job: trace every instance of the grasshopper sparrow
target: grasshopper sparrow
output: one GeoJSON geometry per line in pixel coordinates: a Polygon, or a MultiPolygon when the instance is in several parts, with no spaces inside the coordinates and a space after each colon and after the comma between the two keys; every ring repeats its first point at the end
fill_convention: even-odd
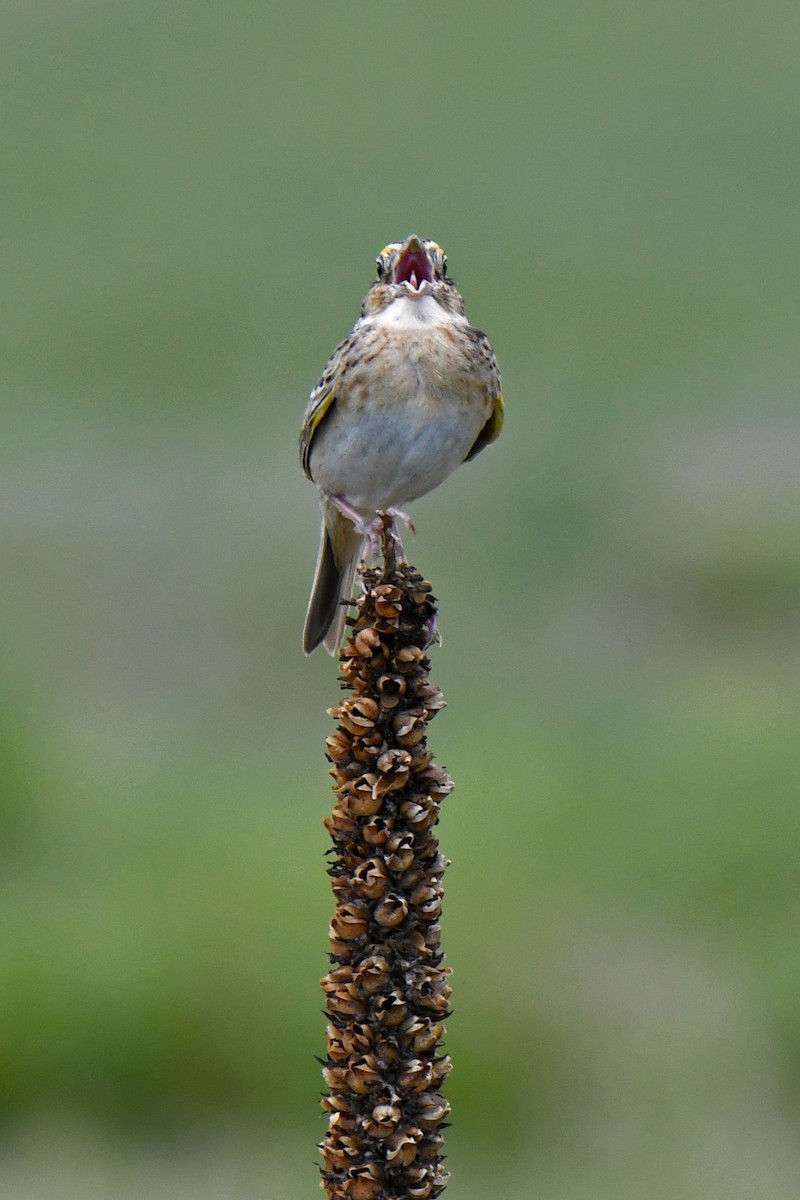
{"type": "Polygon", "coordinates": [[[407,519],[400,507],[436,488],[460,463],[469,460],[500,435],[504,410],[498,365],[486,335],[468,323],[462,297],[447,273],[447,256],[438,244],[412,236],[402,243],[389,243],[377,257],[377,278],[367,294],[354,329],[334,351],[309,400],[300,437],[301,465],[321,492],[322,535],[302,644],[308,654],[322,641],[331,654],[338,653],[357,563],[365,544],[374,543],[378,510],[407,519]]]}

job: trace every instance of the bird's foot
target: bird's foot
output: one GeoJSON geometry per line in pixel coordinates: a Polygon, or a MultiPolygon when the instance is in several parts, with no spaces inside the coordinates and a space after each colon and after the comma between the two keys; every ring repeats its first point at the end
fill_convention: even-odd
{"type": "Polygon", "coordinates": [[[378,557],[380,552],[380,540],[382,528],[382,521],[380,517],[366,518],[343,497],[336,495],[332,495],[327,498],[338,510],[341,514],[351,521],[357,532],[365,539],[364,556],[369,559],[374,559],[378,557]]]}
{"type": "Polygon", "coordinates": [[[397,507],[392,507],[385,511],[391,519],[390,533],[395,545],[395,553],[398,560],[402,562],[408,561],[402,540],[398,530],[398,520],[402,521],[413,534],[417,534],[414,522],[409,514],[397,507]]]}
{"type": "Polygon", "coordinates": [[[437,613],[434,613],[429,623],[428,631],[424,647],[426,650],[434,643],[441,646],[443,640],[438,625],[437,613]]]}
{"type": "Polygon", "coordinates": [[[402,521],[411,532],[416,536],[416,528],[415,523],[411,516],[403,510],[397,507],[390,507],[387,511],[395,523],[398,519],[402,521]]]}

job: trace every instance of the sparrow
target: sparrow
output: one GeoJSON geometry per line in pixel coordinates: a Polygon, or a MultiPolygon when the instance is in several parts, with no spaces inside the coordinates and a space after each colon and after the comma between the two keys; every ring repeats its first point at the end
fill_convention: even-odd
{"type": "Polygon", "coordinates": [[[303,650],[309,655],[321,642],[333,656],[340,648],[357,565],[365,549],[376,547],[381,511],[414,526],[402,507],[439,486],[463,462],[469,461],[499,436],[505,415],[498,364],[486,334],[468,323],[463,298],[448,273],[447,255],[436,242],[413,237],[389,244],[376,256],[377,275],[364,300],[352,332],[336,347],[308,401],[300,437],[300,457],[304,472],[320,489],[322,522],[321,540],[303,636],[303,650]]]}

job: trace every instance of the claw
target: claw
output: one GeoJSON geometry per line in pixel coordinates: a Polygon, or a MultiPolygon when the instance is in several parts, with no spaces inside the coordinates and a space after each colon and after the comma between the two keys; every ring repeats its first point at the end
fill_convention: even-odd
{"type": "Polygon", "coordinates": [[[415,523],[411,516],[403,510],[397,507],[392,507],[387,510],[390,516],[395,520],[400,519],[415,536],[416,534],[416,528],[415,523]]]}
{"type": "MultiPolygon", "coordinates": [[[[327,498],[354,526],[356,530],[365,540],[365,557],[376,560],[380,554],[383,521],[380,515],[367,519],[343,497],[338,495],[332,495],[327,498]]],[[[405,550],[397,528],[397,521],[401,521],[411,530],[412,534],[416,534],[415,524],[411,516],[400,508],[393,507],[386,510],[391,519],[391,536],[395,544],[397,558],[401,561],[407,561],[405,550]]]]}
{"type": "Polygon", "coordinates": [[[438,627],[437,613],[434,613],[430,620],[427,637],[424,647],[426,650],[434,643],[441,646],[443,640],[438,627]]]}

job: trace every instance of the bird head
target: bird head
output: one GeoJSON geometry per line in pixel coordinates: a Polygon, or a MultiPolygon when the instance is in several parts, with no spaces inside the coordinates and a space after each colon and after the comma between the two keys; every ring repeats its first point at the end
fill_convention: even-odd
{"type": "Polygon", "coordinates": [[[403,242],[389,243],[376,257],[377,277],[364,301],[361,315],[373,315],[399,299],[418,301],[430,297],[448,312],[464,313],[463,299],[447,273],[447,255],[436,242],[412,235],[403,242]]]}

